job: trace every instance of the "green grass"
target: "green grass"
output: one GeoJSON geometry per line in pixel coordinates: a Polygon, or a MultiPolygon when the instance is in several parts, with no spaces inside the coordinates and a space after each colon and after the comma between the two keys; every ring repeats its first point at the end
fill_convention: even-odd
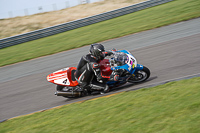
{"type": "Polygon", "coordinates": [[[70,133],[118,133],[153,133],[157,132],[168,133],[199,133],[200,131],[200,77],[191,79],[173,82],[158,86],[129,92],[125,92],[109,97],[105,97],[94,100],[90,100],[82,103],[76,103],[63,106],[57,109],[53,109],[42,112],[16,118],[0,123],[0,132],[3,133],[70,133]]]}
{"type": "Polygon", "coordinates": [[[63,51],[83,46],[113,38],[115,38],[134,33],[155,28],[190,19],[200,17],[200,0],[175,0],[175,1],[140,11],[109,20],[95,24],[59,34],[44,38],[33,41],[28,42],[14,46],[2,49],[0,49],[0,66],[3,66],[39,57],[52,54],[63,51]]]}

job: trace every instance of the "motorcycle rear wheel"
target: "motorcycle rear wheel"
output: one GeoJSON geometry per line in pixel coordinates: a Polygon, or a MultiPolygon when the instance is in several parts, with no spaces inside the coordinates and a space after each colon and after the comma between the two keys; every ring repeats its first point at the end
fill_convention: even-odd
{"type": "Polygon", "coordinates": [[[150,71],[147,67],[143,66],[143,69],[138,71],[133,75],[129,78],[128,82],[133,83],[138,83],[143,82],[149,78],[150,76],[150,71]]]}

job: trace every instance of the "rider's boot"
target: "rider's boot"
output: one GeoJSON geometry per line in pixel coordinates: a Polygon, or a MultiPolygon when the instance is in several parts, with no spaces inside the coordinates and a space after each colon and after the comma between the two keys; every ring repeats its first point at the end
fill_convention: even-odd
{"type": "Polygon", "coordinates": [[[109,92],[109,86],[106,84],[90,84],[91,89],[95,90],[100,91],[101,95],[102,94],[109,92]]]}
{"type": "Polygon", "coordinates": [[[106,83],[105,89],[104,87],[103,91],[100,92],[100,94],[104,94],[108,92],[109,92],[110,89],[108,85],[106,83]]]}

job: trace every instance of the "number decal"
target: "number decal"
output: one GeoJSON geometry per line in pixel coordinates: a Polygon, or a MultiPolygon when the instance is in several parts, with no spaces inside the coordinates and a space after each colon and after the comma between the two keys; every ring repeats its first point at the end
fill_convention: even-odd
{"type": "Polygon", "coordinates": [[[128,55],[127,58],[128,62],[127,63],[128,67],[128,71],[130,71],[134,69],[136,64],[137,64],[137,62],[135,58],[131,55],[128,55]]]}
{"type": "Polygon", "coordinates": [[[131,59],[133,62],[134,64],[135,61],[132,57],[131,59]]]}
{"type": "Polygon", "coordinates": [[[65,84],[67,84],[68,79],[67,79],[62,82],[65,84]]]}
{"type": "Polygon", "coordinates": [[[131,68],[133,68],[136,66],[134,64],[135,60],[133,58],[129,58],[132,59],[130,61],[129,68],[128,68],[130,72],[131,68]]]}

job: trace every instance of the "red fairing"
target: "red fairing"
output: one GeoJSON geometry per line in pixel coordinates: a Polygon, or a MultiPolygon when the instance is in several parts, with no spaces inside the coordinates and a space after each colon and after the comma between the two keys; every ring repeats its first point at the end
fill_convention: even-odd
{"type": "Polygon", "coordinates": [[[100,67],[102,74],[101,74],[103,78],[110,78],[110,76],[112,72],[110,65],[110,63],[108,59],[103,59],[105,60],[101,60],[100,63],[99,61],[100,67]]]}
{"type": "Polygon", "coordinates": [[[74,73],[76,69],[76,67],[68,67],[70,68],[65,68],[63,69],[50,74],[47,76],[47,81],[51,82],[52,83],[65,86],[77,86],[78,84],[78,83],[74,78],[74,73]]]}
{"type": "Polygon", "coordinates": [[[74,67],[70,67],[68,71],[67,72],[69,76],[68,77],[70,82],[70,86],[77,86],[78,84],[77,80],[74,79],[72,80],[72,75],[73,73],[73,78],[74,78],[74,73],[76,70],[78,68],[74,67]],[[74,72],[72,72],[73,70],[74,72]]]}

